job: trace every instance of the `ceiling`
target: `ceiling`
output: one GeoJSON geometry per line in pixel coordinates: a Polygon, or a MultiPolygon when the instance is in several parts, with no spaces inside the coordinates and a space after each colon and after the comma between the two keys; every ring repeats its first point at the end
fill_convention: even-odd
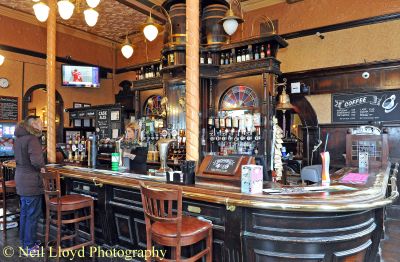
{"type": "MultiPolygon", "coordinates": [[[[128,33],[131,35],[138,31],[140,24],[144,22],[151,8],[155,4],[161,4],[164,0],[101,0],[100,4],[96,9],[99,13],[99,19],[95,27],[90,27],[86,25],[83,14],[83,9],[79,13],[76,8],[72,17],[66,21],[61,19],[59,15],[57,15],[57,22],[64,25],[71,27],[78,30],[87,32],[103,38],[118,42],[121,42],[124,36],[128,33]]],[[[33,15],[33,4],[32,0],[20,0],[16,1],[4,0],[0,0],[0,5],[9,8],[33,15]]],[[[286,1],[282,0],[241,0],[244,11],[248,11],[275,4],[286,1]]],[[[152,11],[156,19],[157,17],[160,21],[164,20],[163,16],[157,9],[152,11]]],[[[80,9],[88,8],[84,0],[81,0],[83,8],[80,9]]]]}

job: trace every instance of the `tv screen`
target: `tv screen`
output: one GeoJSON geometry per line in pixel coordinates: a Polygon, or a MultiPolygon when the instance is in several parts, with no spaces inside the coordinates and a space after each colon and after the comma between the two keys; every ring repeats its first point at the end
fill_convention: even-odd
{"type": "Polygon", "coordinates": [[[14,140],[14,133],[16,124],[14,123],[0,123],[0,157],[9,156],[13,156],[14,154],[13,148],[14,140]]]}
{"type": "Polygon", "coordinates": [[[96,88],[100,87],[99,67],[84,66],[68,65],[62,65],[62,86],[83,87],[89,87],[96,88]]]}

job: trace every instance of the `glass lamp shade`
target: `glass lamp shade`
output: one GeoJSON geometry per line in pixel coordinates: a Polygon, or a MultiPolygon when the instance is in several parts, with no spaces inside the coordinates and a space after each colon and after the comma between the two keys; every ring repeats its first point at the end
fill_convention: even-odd
{"type": "Polygon", "coordinates": [[[87,5],[92,8],[95,8],[99,5],[100,1],[101,0],[86,0],[87,5]]]}
{"type": "Polygon", "coordinates": [[[129,59],[133,54],[134,50],[132,46],[129,42],[125,42],[121,49],[122,55],[127,59],[129,59]]]}
{"type": "Polygon", "coordinates": [[[225,32],[229,35],[233,35],[236,31],[238,27],[239,24],[237,20],[232,18],[233,19],[228,19],[223,22],[223,27],[225,32]]]}
{"type": "Polygon", "coordinates": [[[75,8],[74,4],[73,4],[68,0],[62,0],[57,2],[58,7],[58,11],[62,19],[66,20],[70,19],[73,14],[74,8],[75,8]]]}
{"type": "Polygon", "coordinates": [[[0,66],[4,63],[5,57],[2,55],[0,55],[0,66]]]}
{"type": "Polygon", "coordinates": [[[47,19],[49,15],[50,8],[45,4],[42,2],[40,2],[35,4],[34,3],[33,7],[36,18],[41,22],[45,22],[47,19]]]}
{"type": "Polygon", "coordinates": [[[85,20],[88,25],[88,26],[92,27],[96,25],[98,19],[99,13],[95,10],[91,8],[84,10],[84,12],[85,20]]]}
{"type": "Polygon", "coordinates": [[[158,30],[156,26],[153,24],[149,24],[144,27],[143,32],[147,40],[152,41],[156,38],[158,34],[158,30]]]}

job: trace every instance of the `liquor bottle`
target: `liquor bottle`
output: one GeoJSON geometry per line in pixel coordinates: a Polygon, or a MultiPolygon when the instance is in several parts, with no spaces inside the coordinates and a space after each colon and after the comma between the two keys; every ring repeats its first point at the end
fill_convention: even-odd
{"type": "Polygon", "coordinates": [[[211,115],[208,119],[208,125],[211,130],[214,126],[214,120],[212,116],[211,115]]]}
{"type": "Polygon", "coordinates": [[[231,51],[230,60],[230,64],[236,63],[237,61],[236,53],[234,48],[232,48],[231,51]]]}
{"type": "Polygon", "coordinates": [[[246,51],[246,61],[248,61],[252,60],[252,58],[251,45],[249,45],[247,50],[246,51]]]}
{"type": "Polygon", "coordinates": [[[243,49],[241,55],[241,61],[244,62],[246,61],[246,49],[243,49]]]}
{"type": "Polygon", "coordinates": [[[225,122],[226,128],[231,129],[232,127],[232,119],[229,115],[225,120],[225,122]]]}
{"type": "Polygon", "coordinates": [[[207,61],[208,64],[212,64],[213,63],[212,59],[211,52],[208,52],[208,56],[207,61]]]}
{"type": "Polygon", "coordinates": [[[220,65],[224,65],[225,63],[225,55],[223,52],[221,55],[220,61],[220,65]]]}
{"type": "Polygon", "coordinates": [[[215,125],[215,128],[218,129],[220,128],[220,124],[219,119],[218,117],[215,117],[214,121],[215,125]]]}
{"type": "Polygon", "coordinates": [[[200,64],[204,64],[205,62],[204,55],[202,52],[200,55],[200,64]]]}
{"type": "Polygon", "coordinates": [[[155,72],[155,68],[153,64],[151,67],[151,77],[154,78],[156,74],[155,72]]]}
{"type": "Polygon", "coordinates": [[[226,53],[225,59],[225,63],[226,65],[230,64],[230,57],[229,53],[226,53]]]}
{"type": "Polygon", "coordinates": [[[241,50],[238,50],[237,57],[236,55],[237,61],[236,59],[237,63],[243,62],[242,61],[242,59],[241,50]]]}
{"type": "Polygon", "coordinates": [[[267,57],[270,57],[271,55],[271,51],[270,44],[268,44],[267,51],[267,57]]]}
{"type": "Polygon", "coordinates": [[[139,80],[139,70],[137,70],[135,76],[136,74],[136,81],[139,80]]]}
{"type": "Polygon", "coordinates": [[[225,120],[222,116],[220,119],[220,128],[223,129],[225,128],[225,120]]]}
{"type": "Polygon", "coordinates": [[[255,60],[256,60],[260,59],[259,47],[257,45],[255,48],[255,52],[254,56],[255,60]]]}
{"type": "Polygon", "coordinates": [[[264,45],[261,45],[261,52],[260,56],[262,59],[265,58],[265,54],[264,45]]]}
{"type": "Polygon", "coordinates": [[[175,64],[175,60],[174,53],[170,53],[169,56],[169,63],[170,65],[174,65],[175,64]]]}

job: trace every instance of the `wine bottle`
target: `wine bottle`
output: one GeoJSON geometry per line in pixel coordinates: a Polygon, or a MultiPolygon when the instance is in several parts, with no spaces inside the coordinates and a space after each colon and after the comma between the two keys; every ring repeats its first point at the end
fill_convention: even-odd
{"type": "Polygon", "coordinates": [[[221,55],[220,61],[220,65],[224,65],[225,63],[225,55],[223,52],[221,55]]]}
{"type": "Polygon", "coordinates": [[[249,45],[247,50],[246,51],[246,61],[248,61],[252,60],[251,49],[251,45],[249,45]]]}
{"type": "Polygon", "coordinates": [[[261,45],[261,52],[260,56],[262,59],[265,58],[265,54],[264,45],[261,45]]]}
{"type": "Polygon", "coordinates": [[[243,49],[241,55],[241,61],[244,62],[246,61],[246,49],[243,49]]]}
{"type": "Polygon", "coordinates": [[[205,62],[204,55],[202,52],[200,55],[200,64],[204,64],[205,62]]]}
{"type": "Polygon", "coordinates": [[[225,57],[225,63],[226,65],[230,64],[230,56],[228,52],[225,57]]]}
{"type": "Polygon", "coordinates": [[[267,51],[267,57],[270,57],[271,55],[271,51],[270,44],[268,44],[267,51]]]}
{"type": "Polygon", "coordinates": [[[258,46],[256,46],[255,51],[254,57],[256,61],[257,60],[260,59],[259,49],[258,46]]]}
{"type": "Polygon", "coordinates": [[[207,63],[210,64],[212,64],[213,61],[212,60],[211,52],[209,52],[208,55],[207,63]]]}
{"type": "Polygon", "coordinates": [[[238,53],[236,59],[237,57],[237,63],[243,62],[242,61],[242,59],[241,50],[238,50],[238,53]]]}

